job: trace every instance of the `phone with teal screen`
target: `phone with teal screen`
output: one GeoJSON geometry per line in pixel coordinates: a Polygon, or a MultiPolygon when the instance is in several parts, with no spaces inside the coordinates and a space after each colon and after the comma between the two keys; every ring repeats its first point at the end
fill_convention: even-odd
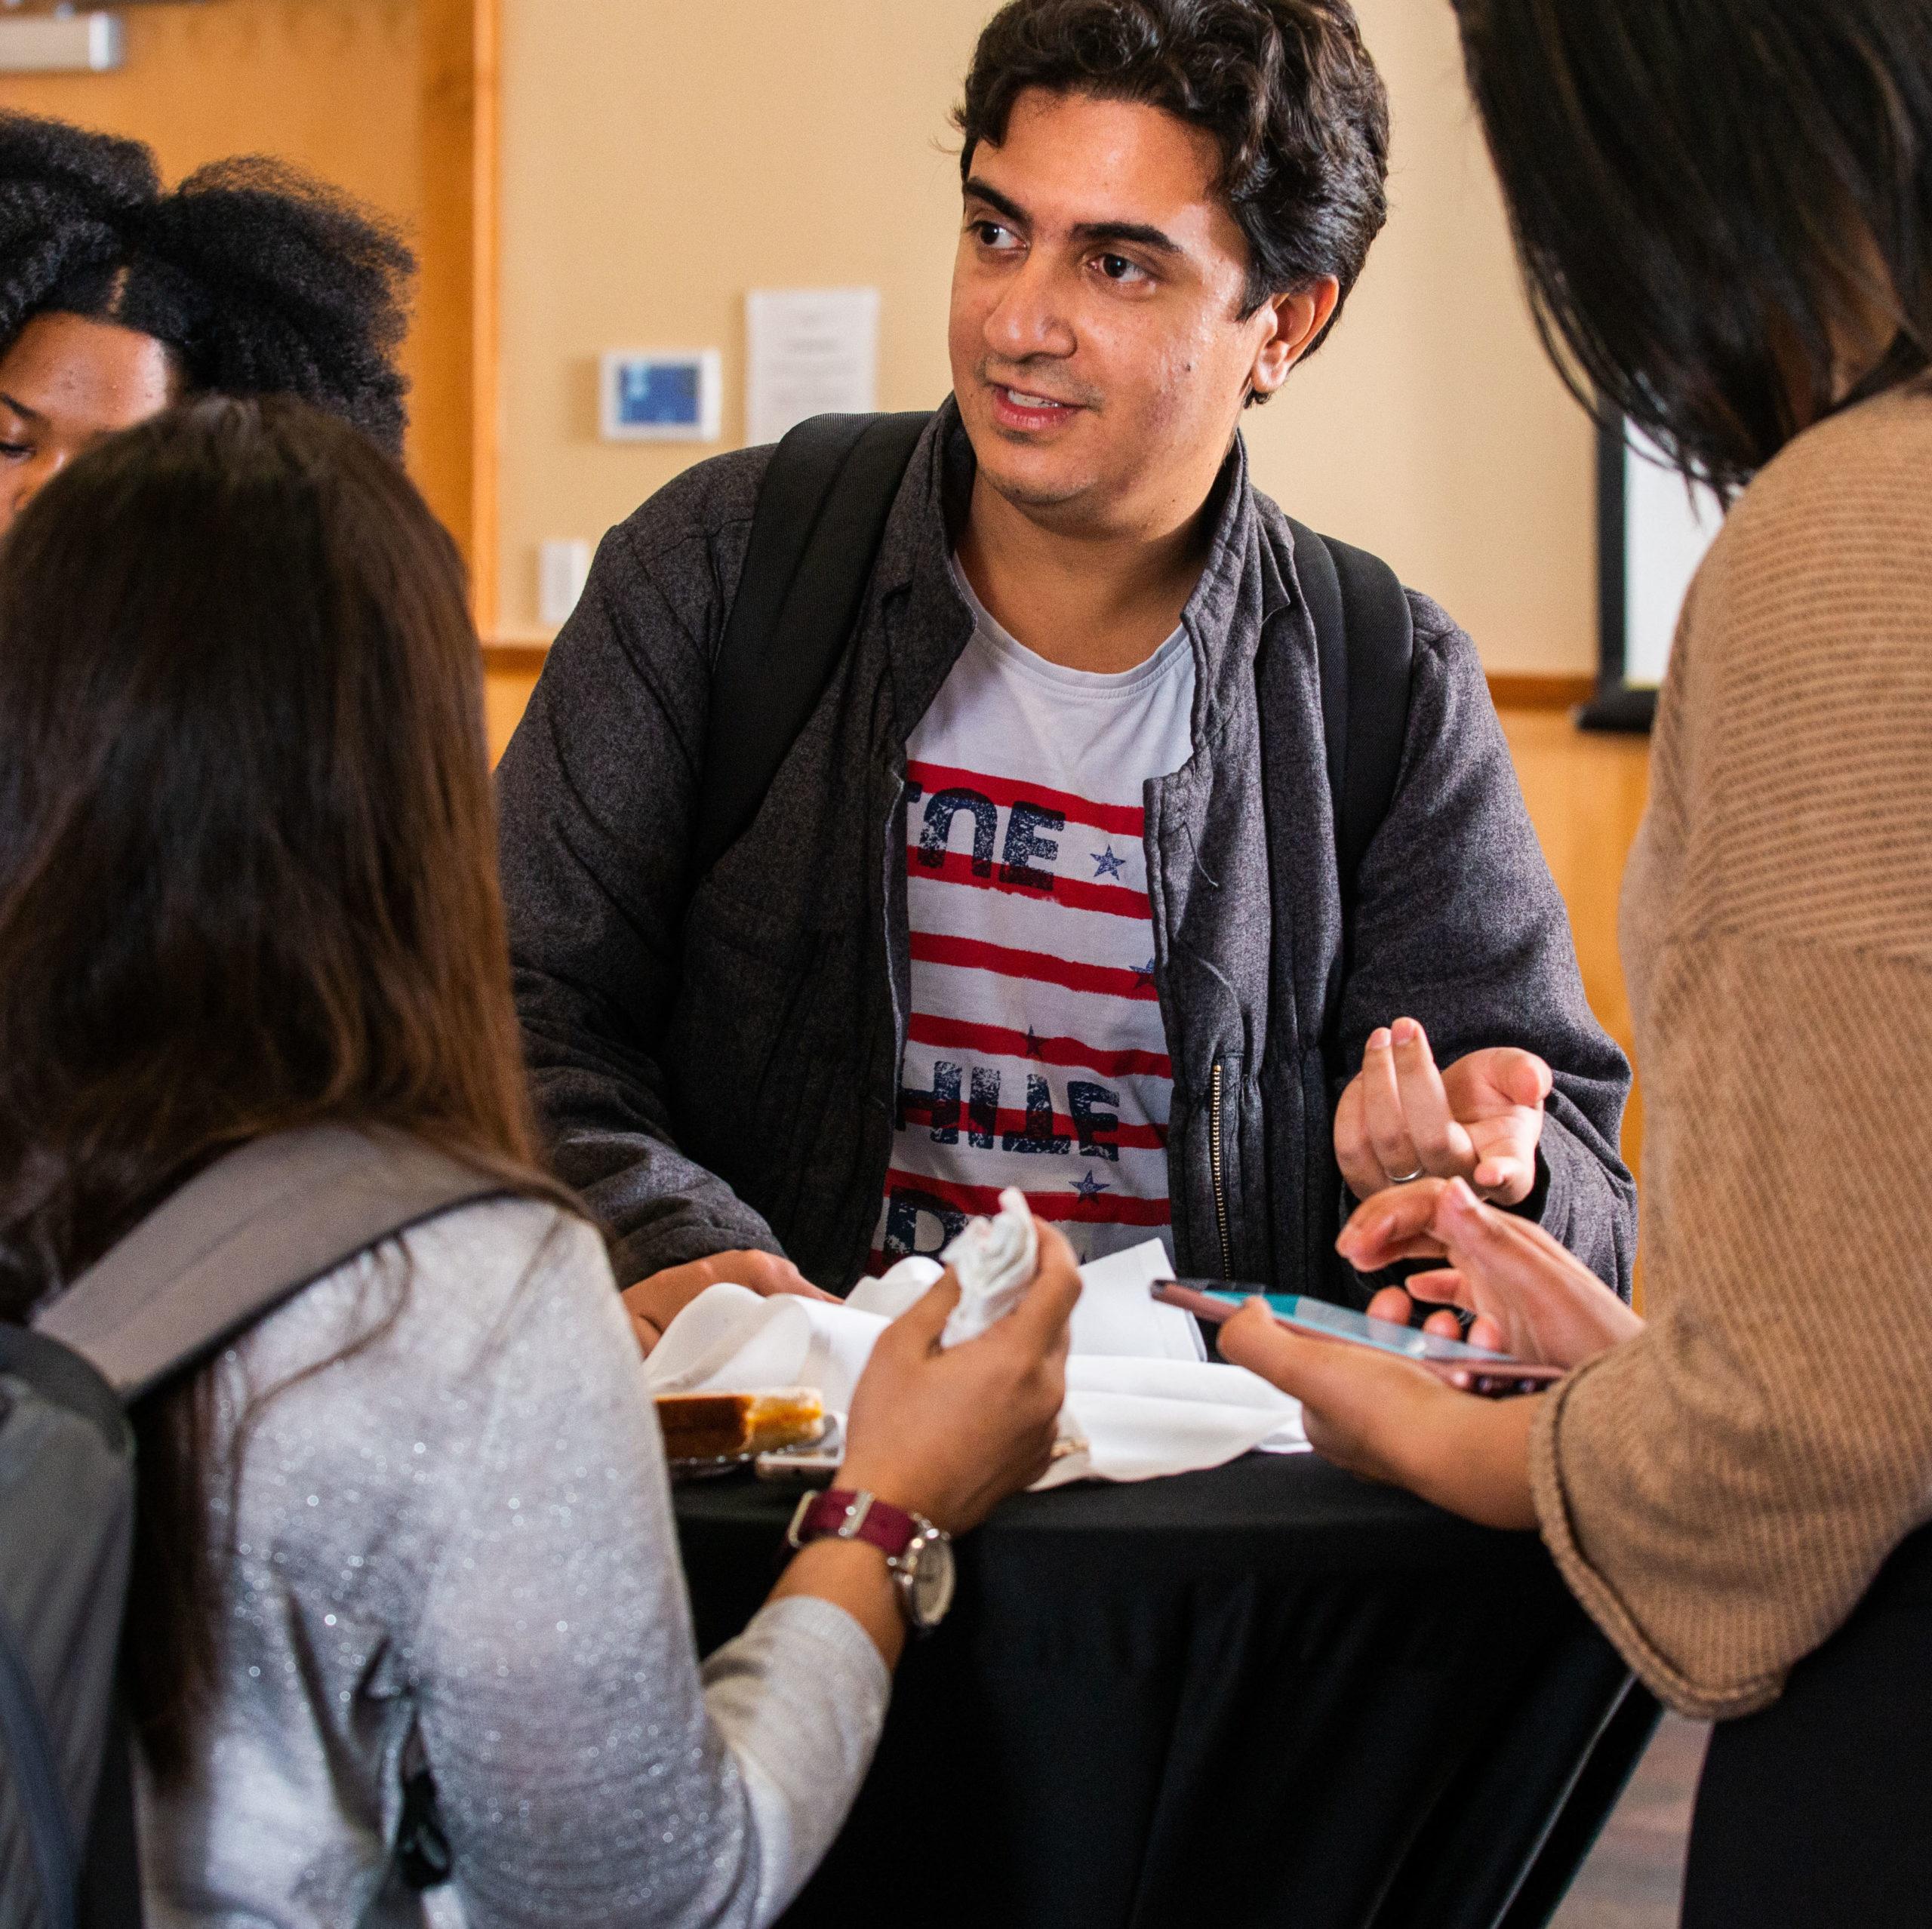
{"type": "Polygon", "coordinates": [[[1276,1320],[1294,1331],[1312,1337],[1367,1347],[1405,1358],[1469,1392],[1493,1398],[1540,1392],[1562,1376],[1561,1370],[1519,1361],[1509,1355],[1380,1319],[1305,1295],[1283,1295],[1237,1284],[1196,1280],[1158,1282],[1149,1289],[1154,1299],[1187,1311],[1210,1326],[1226,1322],[1251,1298],[1262,1298],[1276,1320]]]}

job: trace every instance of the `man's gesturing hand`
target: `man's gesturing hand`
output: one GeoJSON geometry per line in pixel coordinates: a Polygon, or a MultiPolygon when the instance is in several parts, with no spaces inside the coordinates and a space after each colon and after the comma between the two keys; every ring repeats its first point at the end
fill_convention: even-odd
{"type": "Polygon", "coordinates": [[[1438,1071],[1423,1026],[1404,1017],[1370,1036],[1361,1072],[1346,1086],[1337,1108],[1334,1136],[1337,1159],[1350,1189],[1359,1200],[1420,1176],[1464,1179],[1485,1198],[1507,1207],[1521,1203],[1534,1188],[1544,1106],[1554,1082],[1549,1065],[1533,1054],[1510,1047],[1475,1051],[1438,1071]]]}
{"type": "Polygon", "coordinates": [[[625,1289],[623,1297],[642,1351],[648,1355],[676,1315],[712,1284],[721,1283],[738,1284],[761,1296],[792,1295],[831,1301],[834,1297],[807,1281],[792,1261],[761,1251],[728,1251],[662,1270],[625,1289]]]}

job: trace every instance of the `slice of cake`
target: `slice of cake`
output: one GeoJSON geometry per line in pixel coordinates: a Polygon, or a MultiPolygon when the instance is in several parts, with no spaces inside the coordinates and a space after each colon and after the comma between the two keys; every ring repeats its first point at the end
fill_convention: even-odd
{"type": "Polygon", "coordinates": [[[824,1428],[824,1412],[820,1395],[813,1389],[795,1387],[752,1392],[700,1392],[658,1395],[654,1401],[669,1456],[673,1460],[706,1460],[748,1456],[818,1440],[824,1428]]]}

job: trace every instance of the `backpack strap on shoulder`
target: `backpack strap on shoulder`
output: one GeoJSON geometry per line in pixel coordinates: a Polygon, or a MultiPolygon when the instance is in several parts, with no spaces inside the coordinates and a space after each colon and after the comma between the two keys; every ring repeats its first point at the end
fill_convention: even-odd
{"type": "Polygon", "coordinates": [[[888,516],[930,412],[819,416],[797,426],[778,443],[760,488],[745,561],[713,669],[703,763],[693,835],[691,879],[699,880],[749,826],[778,769],[821,698],[854,629],[888,516]]]}
{"type": "Polygon", "coordinates": [[[1352,928],[1363,858],[1393,802],[1407,733],[1414,653],[1413,617],[1406,592],[1392,569],[1368,552],[1320,535],[1291,521],[1298,578],[1313,624],[1317,647],[1327,771],[1333,807],[1345,934],[1352,928]]]}
{"type": "Polygon", "coordinates": [[[325,1124],[257,1139],[217,1161],[164,1201],[45,1310],[35,1327],[88,1359],[127,1403],[131,1403],[349,1258],[455,1207],[505,1193],[504,1181],[405,1135],[325,1124]]]}

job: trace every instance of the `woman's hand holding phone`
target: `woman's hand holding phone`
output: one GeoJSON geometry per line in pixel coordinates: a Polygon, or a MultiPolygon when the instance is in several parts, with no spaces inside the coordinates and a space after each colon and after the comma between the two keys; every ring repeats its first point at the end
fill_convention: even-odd
{"type": "Polygon", "coordinates": [[[1471,1343],[1537,1363],[1571,1369],[1635,1336],[1643,1321],[1615,1293],[1539,1225],[1483,1204],[1462,1181],[1425,1180],[1380,1192],[1358,1208],[1338,1240],[1338,1250],[1358,1270],[1371,1272],[1405,1259],[1445,1257],[1447,1266],[1414,1275],[1404,1288],[1386,1288],[1370,1303],[1370,1316],[1407,1324],[1416,1302],[1443,1307],[1424,1321],[1425,1330],[1454,1337],[1460,1329],[1454,1308],[1475,1316],[1466,1337],[1471,1343]]]}
{"type": "MultiPolygon", "coordinates": [[[[1534,1396],[1495,1402],[1473,1398],[1409,1361],[1367,1349],[1303,1337],[1281,1325],[1257,1299],[1220,1330],[1220,1351],[1302,1401],[1309,1441],[1319,1454],[1366,1478],[1398,1484],[1465,1516],[1495,1528],[1527,1528],[1536,1524],[1527,1454],[1540,1401],[1534,1396]]],[[[1635,1336],[1641,1319],[1540,1226],[1483,1204],[1461,1180],[1427,1180],[1383,1191],[1358,1208],[1337,1244],[1357,1269],[1371,1272],[1406,1259],[1444,1259],[1449,1263],[1377,1295],[1369,1315],[1406,1325],[1417,1300],[1443,1308],[1424,1322],[1429,1330],[1454,1337],[1457,1307],[1475,1315],[1469,1342],[1536,1363],[1572,1368],[1635,1336]]]]}
{"type": "Polygon", "coordinates": [[[1365,1478],[1402,1486],[1483,1524],[1515,1530],[1534,1526],[1536,1518],[1528,1482],[1527,1442],[1538,1401],[1534,1396],[1492,1401],[1457,1391],[1426,1368],[1390,1353],[1300,1334],[1285,1326],[1257,1297],[1218,1331],[1222,1357],[1254,1373],[1301,1401],[1309,1441],[1321,1457],[1365,1478]]]}

